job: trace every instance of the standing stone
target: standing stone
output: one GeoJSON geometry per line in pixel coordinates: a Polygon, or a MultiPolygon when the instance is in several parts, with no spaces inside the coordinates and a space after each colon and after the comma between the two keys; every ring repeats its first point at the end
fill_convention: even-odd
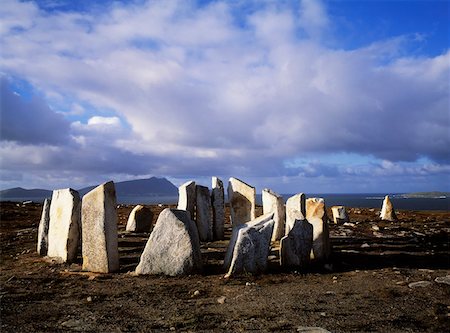
{"type": "Polygon", "coordinates": [[[285,209],[283,200],[282,196],[269,189],[264,189],[262,192],[263,214],[274,212],[274,228],[272,237],[272,241],[280,240],[284,236],[285,228],[285,209]]]}
{"type": "Polygon", "coordinates": [[[273,219],[274,213],[269,213],[249,222],[234,226],[232,234],[225,258],[224,263],[224,268],[228,270],[226,277],[247,273],[257,274],[265,271],[267,266],[267,262],[270,249],[271,236],[273,232],[274,223],[273,219]]]}
{"type": "Polygon", "coordinates": [[[230,212],[231,222],[233,226],[239,225],[244,223],[255,219],[255,212],[256,192],[255,188],[245,183],[238,179],[232,177],[229,179],[228,190],[227,188],[229,203],[230,201],[230,212]]]}
{"type": "Polygon", "coordinates": [[[47,198],[44,202],[41,217],[40,223],[38,229],[38,237],[37,250],[38,254],[43,256],[47,255],[48,247],[48,236],[50,217],[50,206],[51,200],[47,198]]]}
{"type": "Polygon", "coordinates": [[[285,235],[288,235],[289,231],[292,229],[296,219],[298,219],[298,211],[303,215],[304,220],[306,216],[306,209],[305,194],[299,193],[289,198],[286,202],[286,218],[285,235]]]}
{"type": "Polygon", "coordinates": [[[344,206],[332,206],[331,208],[333,216],[333,219],[335,224],[349,222],[349,217],[344,206]]]}
{"type": "Polygon", "coordinates": [[[201,269],[202,263],[200,248],[200,244],[195,223],[190,219],[189,214],[185,211],[166,208],[160,214],[143,252],[141,256],[139,264],[136,269],[136,274],[163,274],[172,276],[189,274],[201,269]]]}
{"type": "Polygon", "coordinates": [[[328,222],[328,218],[326,212],[325,201],[321,198],[310,198],[306,200],[306,218],[309,223],[313,225],[313,247],[311,253],[311,259],[318,261],[323,261],[327,260],[330,254],[331,250],[329,236],[328,222]]]}
{"type": "Polygon", "coordinates": [[[83,197],[82,206],[82,238],[83,270],[95,272],[106,273],[117,271],[119,267],[118,237],[117,230],[117,225],[118,221],[116,195],[114,183],[110,181],[95,188],[83,197]]]}
{"type": "Polygon", "coordinates": [[[210,192],[208,187],[197,185],[196,188],[196,223],[199,235],[200,241],[213,241],[213,235],[212,212],[210,192]]]}
{"type": "Polygon", "coordinates": [[[383,201],[382,210],[381,208],[380,217],[383,220],[389,221],[393,221],[397,220],[393,205],[388,195],[386,195],[383,201]]]}
{"type": "Polygon", "coordinates": [[[224,239],[224,227],[225,215],[224,192],[224,188],[223,183],[220,179],[216,177],[212,177],[212,189],[211,198],[213,218],[213,232],[215,240],[220,240],[224,239]]]}
{"type": "MultiPolygon", "coordinates": [[[[301,212],[297,210],[297,219],[294,220],[293,228],[289,231],[288,235],[282,238],[280,242],[280,262],[281,266],[290,267],[304,267],[308,265],[310,261],[310,256],[313,243],[313,226],[306,220],[301,212]]],[[[294,212],[292,214],[294,217],[294,212]]]]}
{"type": "Polygon", "coordinates": [[[77,258],[81,226],[80,217],[81,200],[78,192],[69,188],[68,189],[54,190],[52,196],[50,207],[50,222],[48,234],[48,250],[47,255],[50,257],[58,257],[64,262],[72,262],[77,258]]]}
{"type": "Polygon", "coordinates": [[[189,212],[191,220],[195,221],[195,215],[196,193],[196,185],[194,181],[188,181],[180,186],[179,189],[179,199],[177,209],[181,210],[185,210],[189,212]]]}
{"type": "Polygon", "coordinates": [[[153,215],[152,211],[148,208],[141,205],[137,205],[131,212],[128,219],[126,227],[126,231],[135,232],[150,232],[152,223],[153,215]]]}

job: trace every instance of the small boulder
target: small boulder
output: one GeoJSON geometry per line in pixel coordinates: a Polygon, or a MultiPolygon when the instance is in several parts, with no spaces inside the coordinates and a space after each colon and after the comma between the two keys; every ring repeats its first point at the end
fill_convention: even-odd
{"type": "Polygon", "coordinates": [[[188,274],[192,273],[201,269],[202,263],[199,238],[195,223],[191,220],[188,212],[183,210],[178,210],[166,208],[160,214],[143,252],[136,270],[136,274],[163,274],[172,276],[188,274]]]}
{"type": "Polygon", "coordinates": [[[390,221],[396,221],[397,219],[394,209],[393,205],[388,195],[386,195],[383,201],[382,208],[380,214],[380,216],[381,220],[390,221]]]}
{"type": "Polygon", "coordinates": [[[128,219],[126,227],[126,231],[135,232],[150,232],[152,223],[153,215],[152,211],[148,208],[141,205],[137,205],[131,212],[128,219]]]}
{"type": "Polygon", "coordinates": [[[343,223],[350,222],[349,217],[347,213],[346,208],[343,206],[332,206],[331,209],[333,216],[333,220],[335,224],[339,224],[343,223]]]}
{"type": "Polygon", "coordinates": [[[274,213],[269,213],[254,220],[234,227],[223,265],[228,271],[225,278],[236,275],[246,273],[257,274],[266,271],[268,257],[270,250],[270,244],[273,231],[274,223],[273,219],[274,213]]]}
{"type": "Polygon", "coordinates": [[[38,254],[43,256],[47,255],[48,247],[48,235],[50,219],[50,209],[51,199],[47,198],[44,202],[40,221],[38,229],[38,237],[37,250],[38,254]]]}

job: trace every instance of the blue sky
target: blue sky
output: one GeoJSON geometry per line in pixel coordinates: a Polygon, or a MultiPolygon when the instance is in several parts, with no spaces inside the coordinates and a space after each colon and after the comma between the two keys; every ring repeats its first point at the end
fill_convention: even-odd
{"type": "Polygon", "coordinates": [[[177,185],[191,179],[208,186],[212,176],[240,178],[260,189],[267,187],[281,193],[407,192],[437,190],[450,191],[450,50],[450,10],[448,1],[339,1],[240,1],[52,1],[22,1],[4,0],[0,9],[1,138],[0,142],[1,172],[0,187],[51,188],[73,187],[78,188],[110,180],[120,181],[154,176],[167,177],[177,185]]]}

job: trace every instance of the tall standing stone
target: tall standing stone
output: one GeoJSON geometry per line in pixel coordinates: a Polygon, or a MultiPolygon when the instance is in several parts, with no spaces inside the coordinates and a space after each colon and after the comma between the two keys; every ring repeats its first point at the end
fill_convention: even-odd
{"type": "Polygon", "coordinates": [[[230,213],[232,225],[235,226],[255,219],[256,189],[253,187],[238,179],[232,177],[229,179],[228,190],[227,188],[229,203],[230,201],[230,213]]]}
{"type": "Polygon", "coordinates": [[[313,244],[313,226],[306,220],[301,212],[297,210],[297,219],[294,220],[294,224],[287,236],[283,237],[280,242],[280,265],[286,267],[298,267],[302,268],[308,265],[310,261],[310,256],[313,244]]]}
{"type": "Polygon", "coordinates": [[[333,220],[335,224],[349,222],[349,217],[347,213],[346,208],[343,206],[332,206],[331,209],[333,216],[333,220]]]}
{"type": "Polygon", "coordinates": [[[380,217],[383,220],[389,221],[393,221],[397,220],[397,219],[393,205],[388,195],[386,195],[383,201],[382,210],[381,208],[380,217]]]}
{"type": "Polygon", "coordinates": [[[309,223],[313,226],[313,245],[311,253],[311,259],[314,259],[316,261],[323,261],[327,260],[330,254],[331,250],[330,242],[329,237],[328,218],[326,212],[325,201],[321,198],[310,198],[306,200],[306,218],[309,223]]]}
{"type": "Polygon", "coordinates": [[[213,241],[213,233],[212,212],[210,192],[208,187],[197,185],[196,188],[196,223],[199,235],[200,241],[213,241]]]}
{"type": "Polygon", "coordinates": [[[219,240],[224,239],[224,229],[225,215],[224,192],[224,188],[223,183],[220,179],[216,177],[212,177],[212,189],[211,198],[213,218],[213,229],[214,239],[219,240]]]}
{"type": "Polygon", "coordinates": [[[285,228],[285,209],[283,200],[282,196],[269,189],[264,189],[262,192],[263,214],[274,212],[274,228],[272,237],[272,241],[280,240],[284,236],[285,228]]]}
{"type": "Polygon", "coordinates": [[[82,206],[82,238],[83,270],[95,272],[106,273],[117,271],[119,267],[118,237],[117,230],[117,225],[118,221],[116,195],[114,183],[110,181],[95,188],[83,197],[82,206]]]}
{"type": "Polygon", "coordinates": [[[50,217],[50,208],[51,200],[48,198],[44,200],[41,218],[38,229],[38,237],[37,250],[38,254],[42,255],[43,256],[47,255],[48,247],[48,236],[50,217]]]}
{"type": "Polygon", "coordinates": [[[141,205],[136,205],[138,206],[134,207],[129,216],[126,227],[126,231],[135,232],[150,232],[152,223],[153,215],[152,211],[148,208],[141,205]]]}
{"type": "Polygon", "coordinates": [[[136,274],[163,274],[173,276],[193,273],[201,269],[202,263],[200,248],[200,244],[195,223],[190,219],[189,214],[185,211],[166,208],[160,214],[143,252],[136,270],[136,274]]]}
{"type": "Polygon", "coordinates": [[[303,220],[306,216],[306,199],[304,193],[299,193],[289,198],[286,202],[286,220],[285,235],[288,235],[289,231],[292,229],[296,219],[298,219],[298,211],[303,215],[303,220]]]}
{"type": "Polygon", "coordinates": [[[185,210],[189,212],[191,220],[195,221],[195,215],[196,193],[196,185],[194,181],[188,181],[180,186],[178,190],[179,190],[179,197],[177,209],[181,210],[185,210]]]}
{"type": "Polygon", "coordinates": [[[58,257],[64,262],[72,262],[77,258],[81,225],[80,216],[81,200],[78,192],[72,189],[68,188],[53,191],[50,207],[50,222],[48,236],[48,250],[47,255],[50,257],[58,257]]]}
{"type": "Polygon", "coordinates": [[[274,223],[273,219],[274,213],[270,213],[259,217],[257,219],[233,227],[233,231],[224,261],[224,268],[228,270],[226,277],[232,276],[245,273],[257,274],[265,271],[270,250],[271,234],[272,236],[274,223]]]}

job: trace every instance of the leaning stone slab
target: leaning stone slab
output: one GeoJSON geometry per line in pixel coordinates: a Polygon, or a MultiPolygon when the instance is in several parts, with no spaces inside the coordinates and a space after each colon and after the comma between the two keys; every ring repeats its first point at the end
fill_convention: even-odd
{"type": "Polygon", "coordinates": [[[224,239],[224,231],[225,213],[224,192],[224,188],[223,183],[220,179],[216,177],[212,177],[212,188],[211,199],[213,218],[213,232],[215,240],[220,240],[224,239]]]}
{"type": "Polygon", "coordinates": [[[126,231],[135,232],[150,232],[152,223],[153,215],[152,211],[148,208],[141,205],[136,205],[138,206],[134,207],[129,216],[126,227],[126,231]]]}
{"type": "Polygon", "coordinates": [[[143,252],[136,270],[136,274],[163,274],[172,276],[188,274],[192,273],[201,269],[202,263],[200,248],[200,244],[195,223],[190,219],[189,214],[185,211],[166,208],[160,214],[143,252]]]}
{"type": "Polygon", "coordinates": [[[298,219],[297,213],[299,212],[302,214],[304,219],[306,215],[306,209],[305,194],[299,193],[289,198],[286,202],[286,218],[285,235],[287,235],[291,229],[292,229],[296,219],[298,219]]]}
{"type": "Polygon", "coordinates": [[[50,222],[48,236],[48,249],[47,256],[59,258],[63,262],[72,262],[76,259],[78,252],[81,222],[80,219],[80,214],[81,200],[78,192],[69,188],[68,189],[54,190],[52,196],[50,207],[50,222]]]}
{"type": "Polygon", "coordinates": [[[212,212],[210,192],[208,187],[197,185],[196,188],[196,223],[200,240],[201,241],[213,241],[213,233],[212,212]]]}
{"type": "Polygon", "coordinates": [[[227,278],[231,276],[247,273],[256,274],[264,272],[267,266],[268,255],[270,251],[271,236],[273,232],[274,223],[273,219],[274,213],[269,213],[249,222],[235,226],[233,229],[232,236],[227,251],[224,262],[224,268],[228,270],[225,276],[227,278]]]}
{"type": "Polygon", "coordinates": [[[255,188],[238,179],[232,177],[229,179],[228,190],[227,188],[229,203],[230,201],[230,212],[231,222],[233,226],[239,225],[255,219],[255,214],[256,192],[255,188]]]}
{"type": "Polygon", "coordinates": [[[331,249],[329,237],[328,218],[326,212],[325,201],[321,198],[310,198],[306,200],[306,218],[309,223],[313,226],[313,247],[311,253],[311,259],[318,261],[323,261],[327,260],[331,252],[331,249]]]}
{"type": "Polygon", "coordinates": [[[285,228],[285,212],[284,201],[282,196],[269,189],[264,189],[262,192],[263,214],[274,212],[274,228],[272,237],[272,241],[280,240],[284,236],[285,228]]]}
{"type": "Polygon", "coordinates": [[[40,223],[38,229],[38,237],[37,250],[38,254],[39,254],[43,256],[47,255],[48,247],[48,236],[50,217],[50,208],[51,200],[47,198],[44,202],[41,217],[40,223]]]}
{"type": "Polygon", "coordinates": [[[340,224],[348,222],[350,222],[349,217],[347,213],[346,208],[343,206],[332,206],[331,209],[333,216],[333,220],[335,224],[340,224]]]}
{"type": "Polygon", "coordinates": [[[195,215],[196,193],[196,185],[194,181],[188,181],[180,186],[178,190],[179,190],[179,199],[177,209],[181,210],[185,210],[189,212],[190,214],[190,218],[195,221],[195,215]]]}
{"type": "Polygon", "coordinates": [[[300,211],[297,211],[297,219],[295,219],[293,228],[289,231],[288,235],[282,238],[280,242],[280,264],[284,267],[297,267],[302,268],[308,265],[310,261],[310,256],[313,244],[313,225],[308,222],[300,211]]]}
{"type": "Polygon", "coordinates": [[[383,203],[382,208],[380,213],[380,217],[382,220],[391,221],[396,221],[397,219],[394,209],[393,205],[388,195],[386,195],[383,201],[383,203]]]}
{"type": "Polygon", "coordinates": [[[114,183],[110,181],[95,188],[83,197],[82,206],[82,238],[83,270],[95,272],[106,273],[113,272],[119,270],[119,261],[118,242],[117,225],[118,221],[116,195],[114,183]]]}

